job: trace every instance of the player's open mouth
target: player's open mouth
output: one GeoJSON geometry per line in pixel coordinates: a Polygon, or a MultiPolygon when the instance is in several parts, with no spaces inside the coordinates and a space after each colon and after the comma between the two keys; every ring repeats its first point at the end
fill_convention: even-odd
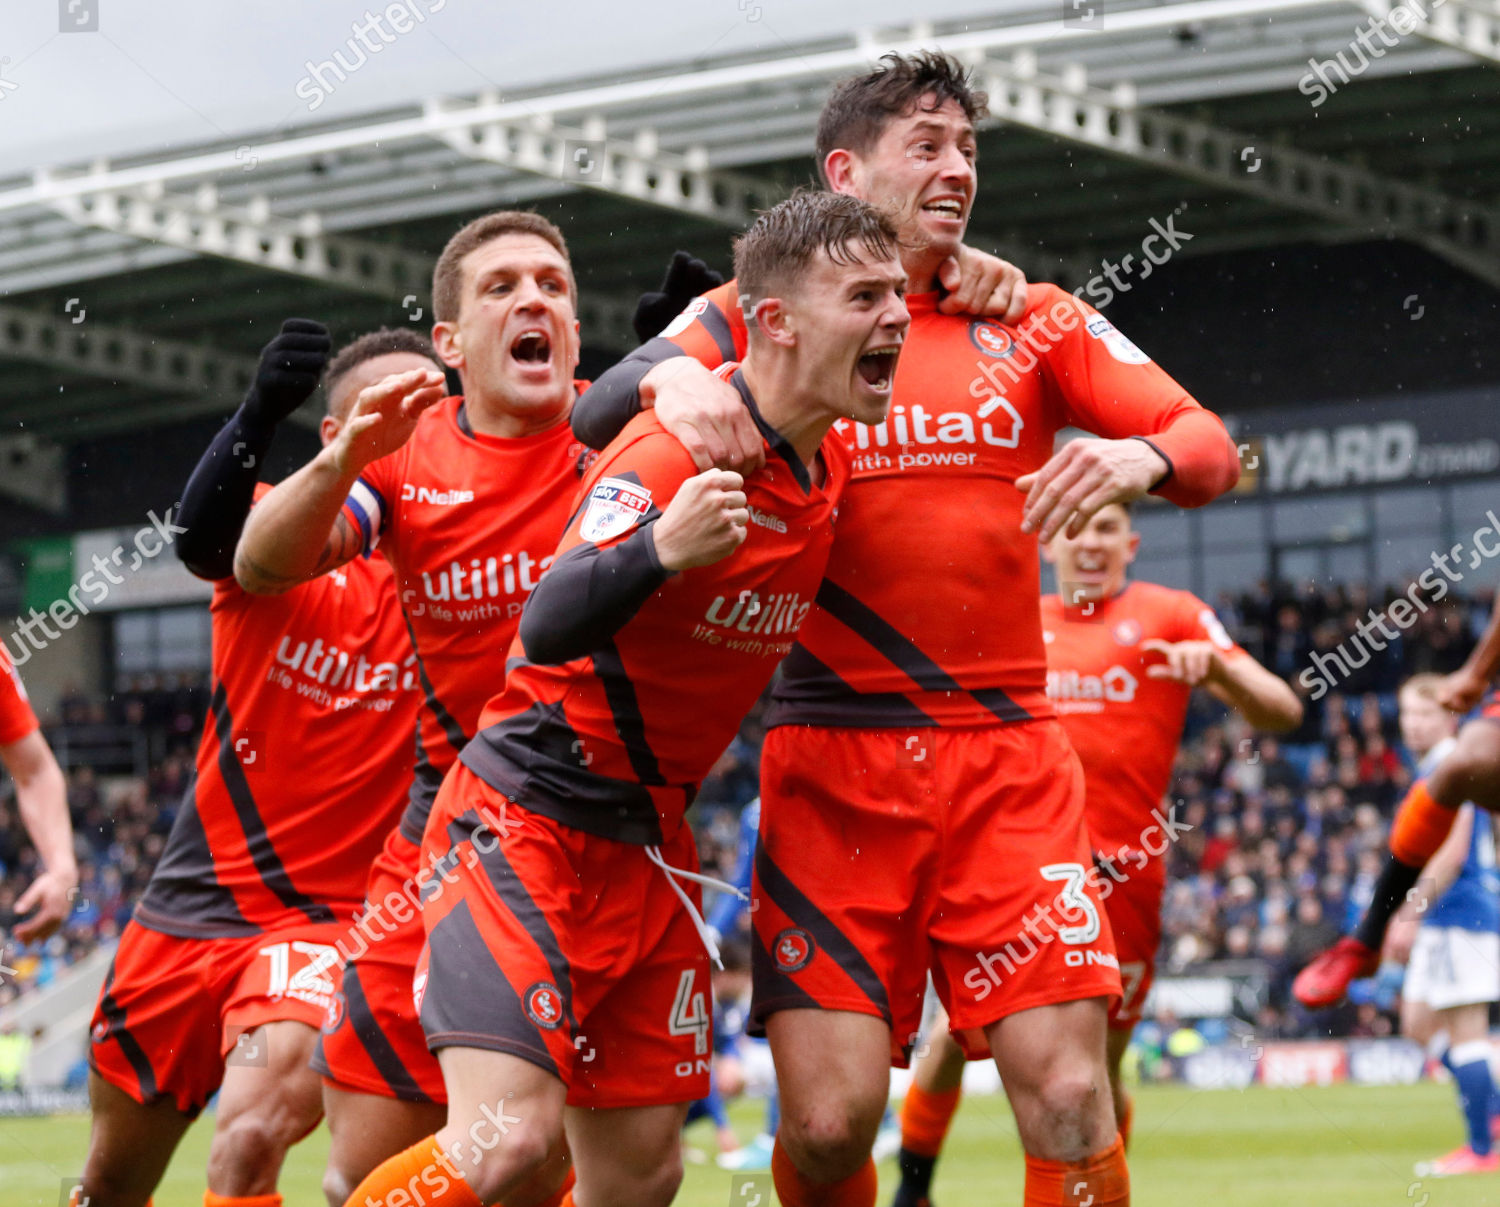
{"type": "Polygon", "coordinates": [[[926,203],[921,207],[924,212],[931,213],[947,219],[960,220],[963,216],[963,204],[961,200],[953,198],[945,198],[926,203]]]}
{"type": "Polygon", "coordinates": [[[546,333],[539,331],[527,331],[516,337],[510,348],[510,355],[519,362],[527,364],[543,364],[551,362],[551,342],[546,333]]]}
{"type": "Polygon", "coordinates": [[[900,346],[893,346],[873,350],[862,355],[857,363],[857,369],[862,379],[874,389],[883,391],[890,388],[900,350],[900,346]]]}

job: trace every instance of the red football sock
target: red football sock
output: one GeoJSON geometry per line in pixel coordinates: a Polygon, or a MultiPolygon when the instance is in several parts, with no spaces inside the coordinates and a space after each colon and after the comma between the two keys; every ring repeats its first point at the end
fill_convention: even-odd
{"type": "Polygon", "coordinates": [[[1418,868],[1425,866],[1447,837],[1455,822],[1457,805],[1447,806],[1433,798],[1424,779],[1413,784],[1399,806],[1392,825],[1389,844],[1392,855],[1403,863],[1418,868]]]}
{"type": "Polygon", "coordinates": [[[1129,1178],[1122,1141],[1118,1135],[1110,1147],[1079,1162],[1047,1161],[1027,1154],[1024,1207],[1082,1207],[1083,1203],[1095,1207],[1128,1207],[1130,1200],[1129,1178]]]}
{"type": "Polygon", "coordinates": [[[797,1169],[778,1139],[773,1149],[772,1171],[775,1188],[783,1207],[875,1207],[878,1186],[874,1161],[869,1159],[859,1171],[842,1181],[831,1183],[816,1183],[809,1180],[797,1169]]]}
{"type": "Polygon", "coordinates": [[[901,1114],[902,1146],[911,1152],[922,1156],[937,1157],[940,1152],[961,1097],[961,1086],[947,1091],[928,1091],[913,1083],[909,1089],[903,1103],[901,1114]]]}
{"type": "Polygon", "coordinates": [[[462,1177],[458,1175],[447,1155],[437,1143],[435,1136],[429,1136],[406,1150],[388,1159],[369,1174],[346,1200],[345,1207],[385,1207],[388,1193],[402,1191],[399,1201],[411,1203],[414,1185],[428,1207],[485,1207],[462,1177]]]}
{"type": "Polygon", "coordinates": [[[206,1190],[204,1196],[204,1207],[282,1207],[283,1199],[281,1193],[247,1196],[221,1196],[210,1190],[206,1190]]]}

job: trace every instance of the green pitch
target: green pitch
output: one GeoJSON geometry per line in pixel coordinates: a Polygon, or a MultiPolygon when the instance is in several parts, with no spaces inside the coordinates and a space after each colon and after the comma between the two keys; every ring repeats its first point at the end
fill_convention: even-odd
{"type": "MultiPolygon", "coordinates": [[[[1417,1182],[1412,1163],[1440,1155],[1458,1144],[1459,1123],[1452,1090],[1442,1085],[1380,1088],[1344,1086],[1296,1091],[1268,1090],[1195,1092],[1181,1087],[1151,1087],[1140,1092],[1131,1158],[1135,1202],[1144,1207],[1445,1207],[1500,1206],[1500,1174],[1417,1182]]],[[[937,1207],[998,1207],[1019,1202],[1022,1168],[1014,1128],[1002,1098],[971,1098],[958,1116],[933,1192],[937,1207]]],[[[88,1134],[86,1119],[66,1117],[47,1120],[0,1119],[0,1203],[5,1207],[56,1207],[64,1179],[77,1172],[88,1134]]],[[[712,1166],[690,1165],[677,1203],[685,1207],[755,1207],[772,1207],[768,1173],[740,1189],[749,1175],[729,1175],[712,1166]]],[[[191,1131],[155,1201],[156,1207],[201,1207],[209,1124],[206,1120],[191,1131]]],[[[281,1184],[287,1207],[321,1207],[320,1179],[325,1133],[319,1133],[292,1152],[281,1184]]],[[[759,1104],[739,1105],[733,1116],[742,1136],[749,1138],[761,1116],[759,1104]]],[[[894,1161],[881,1168],[881,1207],[887,1207],[894,1182],[894,1161]]],[[[712,1149],[712,1131],[701,1123],[687,1137],[694,1148],[712,1149]]]]}

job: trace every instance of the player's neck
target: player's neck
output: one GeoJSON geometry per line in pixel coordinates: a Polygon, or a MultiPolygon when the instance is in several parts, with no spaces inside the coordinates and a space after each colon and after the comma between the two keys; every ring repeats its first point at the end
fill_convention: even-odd
{"type": "Polygon", "coordinates": [[[741,372],[764,421],[785,439],[816,479],[816,454],[835,417],[823,406],[817,391],[801,391],[789,365],[780,373],[774,368],[767,372],[764,366],[748,356],[741,366],[741,372]]]}
{"type": "Polygon", "coordinates": [[[559,407],[514,406],[506,399],[488,397],[482,394],[464,394],[465,415],[474,434],[503,439],[519,439],[538,434],[568,421],[575,396],[570,386],[569,398],[559,407]]]}
{"type": "Polygon", "coordinates": [[[930,249],[920,248],[910,248],[905,250],[901,258],[902,266],[907,274],[906,293],[911,294],[923,294],[935,292],[939,287],[938,271],[948,256],[930,249]]]}

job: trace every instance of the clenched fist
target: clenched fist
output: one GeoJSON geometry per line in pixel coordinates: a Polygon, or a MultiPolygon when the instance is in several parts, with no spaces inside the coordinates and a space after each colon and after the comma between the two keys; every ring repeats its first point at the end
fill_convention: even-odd
{"type": "Polygon", "coordinates": [[[675,571],[713,564],[733,553],[746,538],[749,515],[743,477],[732,470],[710,469],[684,482],[655,524],[653,536],[658,559],[666,570],[675,571]]]}

